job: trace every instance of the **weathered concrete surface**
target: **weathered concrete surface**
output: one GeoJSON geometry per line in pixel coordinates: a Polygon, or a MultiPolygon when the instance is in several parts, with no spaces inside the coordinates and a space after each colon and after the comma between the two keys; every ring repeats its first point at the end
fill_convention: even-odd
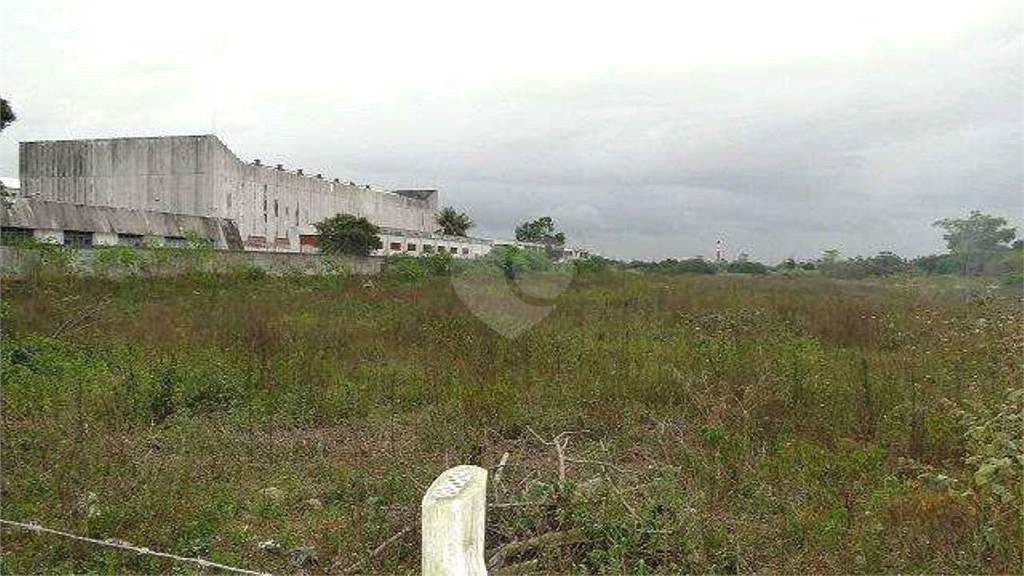
{"type": "Polygon", "coordinates": [[[23,195],[38,199],[75,204],[126,208],[200,216],[219,216],[212,204],[212,166],[213,142],[209,136],[167,137],[27,142],[21,142],[19,160],[23,195]]]}
{"type": "MultiPolygon", "coordinates": [[[[278,252],[258,252],[235,250],[219,250],[206,255],[209,259],[208,267],[212,270],[226,272],[252,267],[259,267],[271,275],[296,273],[303,274],[331,274],[337,272],[337,262],[342,262],[349,273],[360,275],[374,275],[381,271],[384,259],[376,256],[362,257],[349,256],[343,257],[330,257],[322,255],[278,252]]],[[[39,263],[39,251],[9,246],[0,246],[0,269],[4,274],[16,277],[22,276],[39,263]]],[[[76,273],[89,274],[102,274],[107,272],[97,266],[97,257],[105,247],[75,249],[64,248],[70,255],[70,269],[76,273]]],[[[171,273],[182,271],[187,265],[188,255],[182,251],[182,262],[172,262],[161,264],[156,273],[171,273]]],[[[138,249],[140,261],[146,259],[146,249],[138,249]]]]}
{"type": "Polygon", "coordinates": [[[42,201],[30,198],[18,197],[0,204],[0,224],[5,228],[10,227],[36,230],[35,238],[55,240],[61,244],[64,230],[74,230],[94,233],[94,244],[117,244],[117,233],[140,235],[149,238],[184,237],[189,230],[207,239],[218,249],[241,249],[241,241],[234,223],[224,218],[195,216],[137,209],[73,204],[55,201],[42,201]]]}
{"type": "Polygon", "coordinates": [[[364,216],[379,226],[426,232],[431,230],[438,199],[436,190],[406,190],[391,192],[241,161],[214,135],[24,142],[20,146],[20,174],[23,196],[41,200],[90,206],[101,206],[234,220],[244,244],[255,249],[300,250],[300,236],[314,233],[312,224],[341,212],[364,216]]]}

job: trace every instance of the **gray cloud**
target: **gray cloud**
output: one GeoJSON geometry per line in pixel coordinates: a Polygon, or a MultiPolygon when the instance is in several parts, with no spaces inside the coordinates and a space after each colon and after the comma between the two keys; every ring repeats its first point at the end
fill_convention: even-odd
{"type": "Polygon", "coordinates": [[[641,4],[610,8],[537,5],[502,11],[473,5],[340,6],[257,4],[243,6],[196,4],[162,12],[122,1],[97,4],[7,2],[0,23],[0,80],[21,119],[0,136],[0,173],[15,175],[17,140],[217,132],[238,155],[383,186],[439,186],[446,202],[468,209],[483,234],[508,236],[517,222],[549,213],[576,239],[610,256],[657,258],[713,254],[715,238],[724,237],[733,254],[743,251],[767,261],[816,255],[829,246],[851,255],[889,249],[912,256],[941,248],[931,221],[977,209],[1004,215],[1020,227],[1024,148],[1024,14],[1019,3],[898,4],[689,6],[671,11],[641,4]]]}

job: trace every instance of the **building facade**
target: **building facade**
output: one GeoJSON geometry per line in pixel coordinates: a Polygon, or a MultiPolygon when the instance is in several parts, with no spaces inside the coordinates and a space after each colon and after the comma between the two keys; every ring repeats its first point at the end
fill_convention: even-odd
{"type": "Polygon", "coordinates": [[[485,251],[485,240],[430,238],[438,201],[437,190],[385,190],[275,166],[243,162],[214,135],[21,142],[19,159],[21,191],[5,200],[3,225],[8,235],[27,234],[39,239],[79,245],[134,244],[141,238],[175,244],[191,230],[221,248],[278,251],[313,251],[315,244],[315,223],[341,212],[362,216],[389,232],[381,253],[418,252],[425,246],[457,247],[453,255],[468,256],[485,251]],[[400,251],[391,249],[401,241],[400,251]]]}
{"type": "Polygon", "coordinates": [[[22,142],[19,149],[20,191],[4,191],[0,219],[6,240],[25,237],[77,246],[107,245],[182,244],[190,234],[200,236],[217,248],[285,252],[316,251],[316,223],[342,212],[364,217],[382,229],[379,255],[447,253],[456,258],[473,258],[487,254],[497,241],[482,238],[442,236],[434,232],[439,191],[432,189],[405,189],[387,190],[288,169],[281,165],[267,166],[259,161],[243,162],[214,135],[179,136],[22,142]]]}

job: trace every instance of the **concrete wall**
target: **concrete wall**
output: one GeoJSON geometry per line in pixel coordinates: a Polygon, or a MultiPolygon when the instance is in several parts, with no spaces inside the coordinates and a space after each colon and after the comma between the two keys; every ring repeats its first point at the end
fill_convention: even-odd
{"type": "Polygon", "coordinates": [[[340,257],[326,257],[322,255],[278,252],[228,251],[218,251],[216,262],[217,268],[230,270],[234,266],[244,265],[260,267],[275,275],[287,272],[297,271],[308,274],[322,274],[331,272],[334,261],[341,260],[352,274],[371,275],[380,273],[384,261],[382,257],[369,256],[365,257],[348,256],[340,257]]]}
{"type": "Polygon", "coordinates": [[[95,232],[93,235],[93,244],[97,246],[115,246],[119,244],[118,233],[102,232],[95,232]]]}
{"type": "MultiPolygon", "coordinates": [[[[211,266],[217,271],[230,271],[241,267],[252,266],[262,268],[272,275],[287,273],[321,274],[334,272],[334,263],[340,259],[351,273],[362,275],[372,275],[381,272],[384,259],[376,256],[364,257],[336,257],[332,258],[314,254],[284,253],[241,251],[225,251],[213,251],[208,255],[212,260],[211,266]]],[[[35,250],[20,249],[16,247],[0,245],[0,267],[4,274],[20,276],[37,264],[39,255],[35,250]]],[[[72,249],[64,248],[72,254],[71,268],[80,273],[95,273],[95,258],[104,248],[90,248],[72,249]]],[[[171,273],[181,268],[172,261],[162,266],[163,273],[171,273]]],[[[139,250],[140,256],[145,257],[145,250],[139,250]]],[[[183,250],[182,257],[187,256],[183,250]]]]}
{"type": "Polygon", "coordinates": [[[116,207],[199,216],[219,216],[219,211],[213,200],[213,171],[212,160],[215,137],[207,136],[167,137],[28,142],[21,142],[19,160],[22,195],[36,199],[83,205],[116,207]]]}
{"type": "Polygon", "coordinates": [[[252,240],[248,247],[257,248],[261,244],[299,250],[299,235],[316,233],[312,224],[339,213],[347,213],[365,217],[378,226],[427,231],[432,227],[437,201],[436,192],[431,198],[419,200],[384,191],[277,168],[242,162],[220,140],[215,140],[213,151],[215,203],[224,207],[224,216],[237,221],[243,241],[252,240]]]}
{"type": "Polygon", "coordinates": [[[63,244],[64,241],[63,230],[41,229],[34,229],[32,232],[33,238],[41,242],[45,242],[53,244],[63,244]]]}
{"type": "Polygon", "coordinates": [[[20,174],[23,196],[65,203],[126,208],[235,220],[246,249],[269,249],[299,251],[299,234],[314,234],[312,224],[341,212],[364,216],[379,226],[429,232],[437,205],[437,192],[418,198],[240,161],[215,135],[142,138],[25,142],[20,144],[20,174]]]}

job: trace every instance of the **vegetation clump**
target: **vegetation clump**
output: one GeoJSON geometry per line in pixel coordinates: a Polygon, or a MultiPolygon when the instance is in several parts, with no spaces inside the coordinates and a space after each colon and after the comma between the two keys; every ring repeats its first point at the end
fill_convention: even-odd
{"type": "Polygon", "coordinates": [[[359,217],[349,214],[337,214],[313,225],[318,233],[317,246],[323,253],[366,256],[383,246],[379,236],[380,228],[370,222],[364,217],[359,217]]]}

